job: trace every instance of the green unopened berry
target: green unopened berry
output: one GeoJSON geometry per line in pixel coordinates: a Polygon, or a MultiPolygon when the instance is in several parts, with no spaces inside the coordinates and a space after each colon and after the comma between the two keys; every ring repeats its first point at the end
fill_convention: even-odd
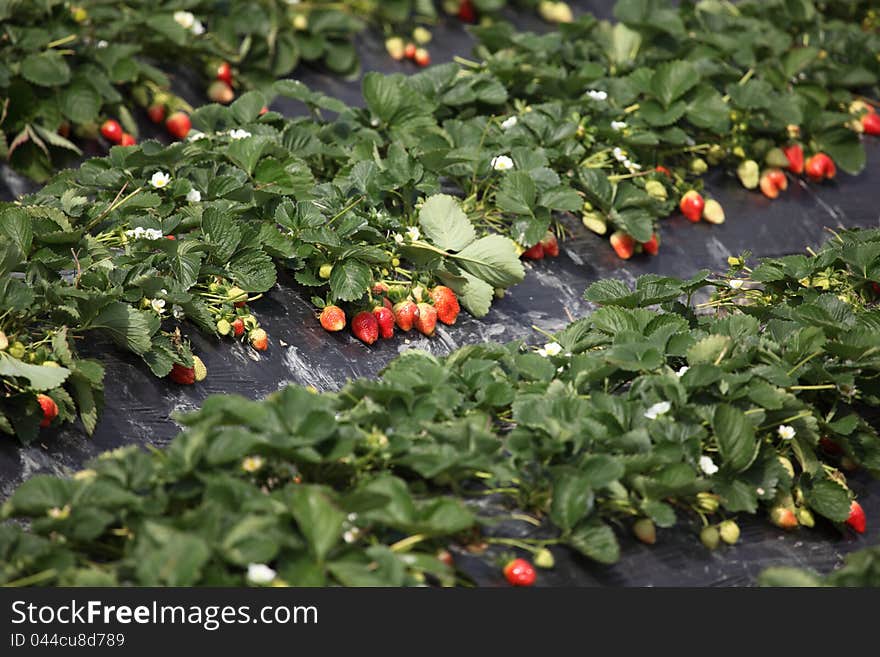
{"type": "Polygon", "coordinates": [[[729,545],[737,543],[740,537],[740,529],[735,521],[731,520],[724,520],[719,526],[719,533],[722,540],[729,545]]]}
{"type": "Polygon", "coordinates": [[[716,549],[720,542],[720,535],[718,529],[713,526],[708,526],[703,528],[700,534],[700,540],[707,549],[712,550],[716,549]]]}
{"type": "Polygon", "coordinates": [[[551,551],[546,548],[542,548],[535,552],[534,555],[533,562],[535,566],[546,569],[554,568],[555,560],[551,551]]]}

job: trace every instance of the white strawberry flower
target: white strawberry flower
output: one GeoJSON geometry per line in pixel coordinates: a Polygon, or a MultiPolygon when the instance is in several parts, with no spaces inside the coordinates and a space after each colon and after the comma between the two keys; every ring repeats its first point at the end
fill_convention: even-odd
{"type": "Polygon", "coordinates": [[[173,20],[178,24],[185,29],[191,29],[195,22],[195,17],[193,13],[186,11],[176,11],[173,15],[173,20]]]}
{"type": "Polygon", "coordinates": [[[626,122],[620,121],[611,121],[610,127],[615,131],[620,131],[624,130],[627,126],[626,122]]]}
{"type": "Polygon", "coordinates": [[[680,378],[689,370],[689,366],[683,366],[676,372],[676,376],[680,378]]]}
{"type": "Polygon", "coordinates": [[[125,231],[125,235],[130,238],[135,239],[142,239],[145,233],[145,229],[139,226],[135,228],[125,231]]]}
{"type": "Polygon", "coordinates": [[[102,49],[106,48],[110,45],[107,41],[102,39],[97,42],[96,45],[97,48],[102,49]]]}
{"type": "Polygon", "coordinates": [[[737,290],[742,288],[744,284],[744,281],[740,279],[731,279],[729,282],[729,286],[733,289],[737,290]]]}
{"type": "Polygon", "coordinates": [[[167,186],[171,179],[171,175],[165,172],[157,171],[152,176],[150,180],[151,186],[156,189],[160,189],[167,186]]]}
{"type": "Polygon", "coordinates": [[[198,190],[193,188],[187,193],[186,197],[186,201],[192,203],[199,203],[201,200],[201,192],[198,190]]]}
{"type": "Polygon", "coordinates": [[[504,155],[500,155],[495,157],[491,160],[491,165],[495,171],[506,171],[514,168],[514,164],[513,160],[508,156],[504,155]]]}
{"type": "Polygon", "coordinates": [[[164,299],[151,299],[150,304],[151,308],[158,314],[163,314],[165,308],[166,302],[164,299]]]}
{"type": "Polygon", "coordinates": [[[253,563],[248,565],[247,575],[247,579],[249,583],[258,585],[269,584],[275,579],[277,574],[275,570],[264,564],[257,564],[253,563]]]}
{"type": "Polygon", "coordinates": [[[143,233],[143,238],[152,241],[161,239],[164,237],[162,231],[158,229],[145,229],[143,233]]]}
{"type": "Polygon", "coordinates": [[[62,507],[53,507],[48,510],[47,513],[48,516],[53,519],[60,520],[66,519],[70,515],[71,509],[70,505],[66,505],[62,507]]]}
{"type": "Polygon", "coordinates": [[[185,318],[186,314],[183,308],[177,304],[172,305],[172,315],[176,320],[181,320],[185,318]]]}
{"type": "Polygon", "coordinates": [[[243,459],[241,467],[245,472],[252,473],[256,472],[262,468],[264,464],[264,459],[259,456],[250,456],[243,459]]]}
{"type": "Polygon", "coordinates": [[[237,140],[251,137],[252,135],[251,133],[245,130],[241,129],[234,129],[229,132],[229,136],[234,140],[237,140]]]}
{"type": "Polygon", "coordinates": [[[199,20],[195,20],[191,28],[191,32],[196,36],[200,36],[200,35],[204,34],[205,30],[204,24],[199,20]]]}
{"type": "Polygon", "coordinates": [[[394,233],[394,241],[398,244],[402,244],[405,242],[405,238],[402,234],[398,233],[394,233]]]}
{"type": "Polygon", "coordinates": [[[511,116],[505,120],[501,123],[501,127],[506,130],[507,130],[516,126],[518,122],[517,116],[511,116]]]}
{"type": "Polygon", "coordinates": [[[644,417],[652,420],[670,411],[671,409],[671,403],[667,401],[663,401],[654,404],[648,408],[644,414],[644,417]]]}
{"type": "Polygon", "coordinates": [[[586,95],[590,98],[599,101],[603,101],[607,99],[607,93],[604,91],[591,89],[586,92],[586,95]]]}
{"type": "Polygon", "coordinates": [[[780,425],[777,430],[779,437],[784,440],[790,440],[794,438],[796,434],[796,430],[792,426],[788,425],[780,425]]]}
{"type": "Polygon", "coordinates": [[[196,130],[191,130],[186,139],[191,142],[197,141],[208,136],[203,132],[196,130]]]}
{"type": "Polygon", "coordinates": [[[412,241],[418,241],[420,238],[420,230],[416,227],[409,227],[406,231],[408,238],[412,241]]]}
{"type": "Polygon", "coordinates": [[[545,344],[543,348],[538,349],[537,353],[543,357],[556,356],[562,352],[562,346],[556,342],[552,342],[545,344]]]}
{"type": "Polygon", "coordinates": [[[343,539],[347,544],[351,544],[357,541],[357,540],[360,535],[360,530],[356,527],[348,530],[343,533],[343,539]]]}
{"type": "Polygon", "coordinates": [[[701,456],[699,460],[699,467],[705,474],[710,476],[718,472],[719,468],[714,462],[712,458],[708,456],[701,456]]]}

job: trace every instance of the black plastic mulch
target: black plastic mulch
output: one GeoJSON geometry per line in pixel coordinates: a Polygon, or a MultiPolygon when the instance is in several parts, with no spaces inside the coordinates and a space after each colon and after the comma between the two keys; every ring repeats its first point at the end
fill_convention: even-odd
{"type": "MultiPolygon", "coordinates": [[[[536,344],[543,341],[533,326],[552,332],[591,310],[582,293],[591,282],[606,276],[630,280],[646,272],[688,277],[703,267],[724,272],[727,257],[749,250],[757,256],[775,256],[804,251],[805,246],[819,246],[835,228],[880,225],[880,143],[868,143],[868,167],[859,177],[840,175],[832,185],[793,184],[785,195],[772,203],[759,194],[745,191],[734,178],[717,174],[708,180],[707,189],[725,208],[727,221],[723,226],[695,225],[676,215],[662,222],[660,255],[651,259],[643,255],[625,263],[616,258],[606,240],[586,231],[576,219],[567,222],[570,233],[557,260],[527,264],[527,279],[494,305],[488,317],[479,321],[463,315],[454,327],[440,327],[434,340],[409,335],[367,347],[348,334],[328,334],[316,323],[309,299],[286,275],[253,309],[270,335],[270,349],[262,355],[240,345],[206,338],[193,331],[189,337],[211,373],[206,381],[196,387],[177,387],[153,377],[143,364],[108,345],[90,344],[83,351],[100,359],[107,367],[105,411],[91,439],[75,426],[44,435],[41,443],[22,448],[10,440],[0,442],[0,499],[7,497],[21,481],[39,472],[73,472],[102,451],[129,444],[165,446],[179,430],[169,416],[176,411],[194,410],[211,394],[234,393],[257,399],[291,382],[334,391],[352,377],[373,376],[404,349],[417,348],[443,355],[465,344],[523,339],[536,344]]],[[[699,543],[697,526],[658,531],[658,543],[651,548],[635,541],[624,527],[620,530],[623,558],[616,566],[601,566],[566,550],[556,550],[557,567],[539,574],[539,585],[715,586],[752,584],[762,569],[772,565],[796,565],[826,572],[839,565],[847,552],[880,542],[880,484],[857,475],[851,482],[870,520],[867,534],[857,538],[826,525],[813,530],[784,534],[761,519],[739,518],[743,537],[737,545],[710,552],[699,543]]],[[[470,53],[473,41],[457,21],[445,21],[435,29],[430,52],[437,63],[470,53]]],[[[358,80],[341,80],[316,69],[299,70],[297,77],[310,86],[352,104],[361,103],[358,80]]],[[[411,65],[388,59],[380,36],[368,33],[357,40],[365,70],[413,72],[411,65]]],[[[500,570],[488,559],[458,554],[459,563],[481,585],[501,584],[500,570]]],[[[34,188],[6,168],[0,166],[0,198],[11,199],[34,188]]],[[[198,105],[200,89],[183,73],[176,81],[177,91],[198,105]]],[[[489,531],[522,536],[538,531],[525,523],[508,523],[489,531]]],[[[509,17],[523,29],[547,29],[531,15],[509,13],[509,17]]],[[[610,16],[611,2],[573,2],[603,18],[610,16]]],[[[296,103],[279,100],[271,108],[291,116],[301,111],[296,103]]],[[[144,120],[142,137],[161,135],[144,120]]]]}

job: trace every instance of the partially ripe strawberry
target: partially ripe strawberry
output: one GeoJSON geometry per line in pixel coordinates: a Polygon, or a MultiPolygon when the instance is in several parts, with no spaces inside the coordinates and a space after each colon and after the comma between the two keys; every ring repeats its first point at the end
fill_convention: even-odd
{"type": "Polygon", "coordinates": [[[415,57],[417,49],[416,45],[413,43],[407,43],[404,49],[404,56],[408,59],[413,60],[415,57]]]}
{"type": "Polygon", "coordinates": [[[780,192],[787,189],[788,183],[786,176],[782,170],[775,168],[765,170],[760,179],[760,188],[763,194],[770,199],[774,199],[778,197],[780,192]]]}
{"type": "Polygon", "coordinates": [[[770,515],[770,519],[773,524],[783,529],[788,530],[796,528],[799,524],[797,518],[792,510],[786,507],[778,506],[771,509],[770,515]]]}
{"type": "Polygon", "coordinates": [[[618,257],[625,260],[631,258],[634,252],[635,244],[635,240],[629,235],[621,231],[616,231],[611,235],[610,240],[611,245],[618,257]]]}
{"type": "Polygon", "coordinates": [[[191,127],[191,121],[189,116],[185,113],[181,111],[177,111],[167,118],[165,125],[167,130],[170,135],[178,139],[184,139],[189,134],[191,127]]]}
{"type": "Polygon", "coordinates": [[[138,144],[136,140],[132,135],[128,133],[123,133],[120,142],[120,146],[130,146],[138,144]]]}
{"type": "Polygon", "coordinates": [[[229,62],[223,61],[218,67],[216,73],[216,79],[224,82],[229,85],[232,85],[233,79],[233,75],[231,66],[229,62]]]}
{"type": "Polygon", "coordinates": [[[666,167],[662,165],[658,165],[654,168],[656,172],[661,173],[671,178],[672,176],[670,170],[666,167]]]}
{"type": "Polygon", "coordinates": [[[268,107],[264,105],[260,110],[258,114],[258,116],[262,116],[268,113],[269,112],[269,108],[268,107]]]}
{"type": "Polygon", "coordinates": [[[544,238],[540,241],[545,256],[553,258],[558,257],[559,253],[559,247],[557,238],[555,234],[549,231],[548,231],[544,238]]]}
{"type": "Polygon", "coordinates": [[[824,179],[833,179],[836,174],[836,167],[832,159],[826,154],[820,152],[810,157],[807,161],[805,167],[806,174],[814,181],[818,182],[824,179]]]}
{"type": "Polygon", "coordinates": [[[179,363],[175,363],[172,367],[169,377],[175,383],[182,385],[193,385],[195,381],[195,371],[194,367],[187,367],[179,363]]]}
{"type": "Polygon", "coordinates": [[[691,222],[697,223],[701,218],[705,204],[703,197],[696,190],[690,190],[682,196],[679,206],[681,211],[691,222]]]}
{"type": "Polygon", "coordinates": [[[880,136],[880,115],[873,113],[869,113],[864,115],[863,114],[861,121],[863,129],[865,133],[874,136],[880,136]]]}
{"type": "Polygon", "coordinates": [[[222,104],[227,104],[233,101],[235,97],[234,89],[227,83],[220,80],[216,80],[210,84],[207,91],[207,96],[211,101],[222,104]]]}
{"type": "Polygon", "coordinates": [[[536,579],[536,572],[531,563],[524,559],[519,558],[511,561],[504,567],[503,574],[509,583],[514,586],[529,586],[533,585],[536,579]]]}
{"type": "Polygon", "coordinates": [[[656,544],[656,528],[653,522],[650,518],[642,518],[633,523],[633,531],[635,536],[642,542],[651,545],[656,544]]]}
{"type": "Polygon", "coordinates": [[[413,61],[420,67],[426,67],[430,65],[431,61],[430,54],[427,49],[423,48],[417,48],[413,56],[413,61]]]}
{"type": "Polygon", "coordinates": [[[392,309],[395,317],[395,321],[398,327],[405,332],[410,331],[413,327],[415,322],[419,315],[419,310],[417,305],[411,300],[404,300],[394,305],[392,309]]]}
{"type": "Polygon", "coordinates": [[[376,317],[371,313],[366,311],[362,311],[353,318],[351,325],[352,332],[354,336],[369,345],[375,343],[379,335],[379,326],[376,317]]]}
{"type": "Polygon", "coordinates": [[[119,144],[122,139],[123,134],[123,130],[119,122],[110,118],[102,124],[100,130],[101,134],[109,141],[115,144],[119,144]]]}
{"type": "Polygon", "coordinates": [[[268,336],[265,330],[260,328],[252,330],[249,334],[249,339],[252,347],[259,351],[266,351],[268,348],[268,336]]]}
{"type": "Polygon", "coordinates": [[[793,173],[799,175],[804,172],[804,154],[802,146],[799,144],[793,144],[782,149],[788,161],[788,170],[793,173]]]}
{"type": "Polygon", "coordinates": [[[645,253],[654,256],[658,254],[659,250],[659,242],[657,234],[655,232],[649,241],[642,243],[642,247],[645,253]]]}
{"type": "Polygon", "coordinates": [[[545,253],[543,245],[540,241],[522,253],[521,257],[525,259],[534,260],[540,260],[545,257],[545,253]]]}
{"type": "Polygon", "coordinates": [[[418,316],[415,320],[414,325],[416,329],[424,335],[429,337],[434,334],[438,315],[436,308],[430,304],[422,302],[417,304],[418,310],[418,316]]]}
{"type": "Polygon", "coordinates": [[[164,104],[159,103],[155,103],[147,109],[148,118],[154,123],[161,123],[165,120],[166,112],[166,108],[164,104]]]}
{"type": "Polygon", "coordinates": [[[393,337],[395,324],[394,315],[391,310],[384,306],[376,306],[372,312],[377,322],[380,336],[384,339],[388,339],[393,337]]]}
{"type": "Polygon", "coordinates": [[[166,235],[165,238],[167,240],[174,241],[178,238],[172,234],[168,234],[170,235],[166,235]]]}
{"type": "Polygon", "coordinates": [[[234,336],[238,337],[242,335],[245,330],[245,326],[243,321],[241,317],[237,317],[231,324],[232,329],[234,336]]]}
{"type": "Polygon", "coordinates": [[[335,305],[327,305],[321,312],[319,318],[321,325],[326,331],[334,332],[342,330],[346,324],[346,317],[343,309],[335,305]]]}
{"type": "Polygon", "coordinates": [[[57,416],[59,411],[57,404],[52,398],[42,393],[37,395],[37,400],[42,410],[43,417],[39,425],[42,429],[48,427],[57,416]]]}
{"type": "Polygon", "coordinates": [[[457,298],[453,290],[445,286],[436,286],[431,290],[429,294],[436,310],[438,319],[443,323],[449,325],[454,324],[460,311],[460,306],[457,298]]]}
{"type": "Polygon", "coordinates": [[[857,501],[853,500],[850,507],[850,513],[845,523],[858,533],[864,533],[866,529],[866,518],[864,510],[857,501]]]}

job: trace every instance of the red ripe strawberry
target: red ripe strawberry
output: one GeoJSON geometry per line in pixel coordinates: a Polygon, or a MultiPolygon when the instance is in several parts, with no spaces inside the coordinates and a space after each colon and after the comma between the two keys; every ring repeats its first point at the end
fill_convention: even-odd
{"type": "Polygon", "coordinates": [[[477,14],[474,6],[471,0],[461,0],[459,6],[457,17],[463,22],[471,24],[475,23],[477,19],[477,14]]]}
{"type": "Polygon", "coordinates": [[[216,73],[216,79],[224,82],[229,85],[232,85],[233,79],[233,75],[232,71],[231,66],[229,62],[223,61],[218,67],[216,73]]]}
{"type": "Polygon", "coordinates": [[[540,242],[545,256],[553,258],[558,257],[559,253],[559,247],[557,238],[554,233],[548,231],[545,237],[540,242]]]}
{"type": "Polygon", "coordinates": [[[324,307],[319,317],[321,325],[326,331],[334,332],[342,330],[346,324],[346,317],[344,311],[339,307],[335,305],[329,305],[324,307]]]}
{"type": "Polygon", "coordinates": [[[522,258],[532,260],[540,260],[545,257],[545,253],[543,245],[540,241],[533,246],[523,252],[521,255],[522,258]]]}
{"type": "Polygon", "coordinates": [[[136,145],[137,141],[131,134],[127,133],[123,133],[120,143],[121,146],[129,146],[136,145]]]}
{"type": "Polygon", "coordinates": [[[216,80],[210,84],[207,91],[207,96],[211,101],[222,104],[228,104],[235,98],[235,94],[231,86],[225,82],[218,80],[216,80]]]}
{"type": "Polygon", "coordinates": [[[618,257],[625,260],[629,259],[634,254],[635,241],[631,236],[621,231],[615,231],[610,238],[610,242],[618,257]]]}
{"type": "Polygon", "coordinates": [[[233,331],[234,336],[238,337],[242,335],[245,330],[245,326],[243,321],[241,317],[237,317],[231,324],[233,331]]]}
{"type": "Polygon", "coordinates": [[[372,294],[376,296],[380,296],[386,294],[389,289],[388,285],[382,282],[377,282],[372,286],[371,290],[372,294]]]}
{"type": "Polygon", "coordinates": [[[436,286],[430,291],[429,295],[433,303],[439,320],[443,323],[449,325],[454,324],[460,311],[460,306],[456,296],[453,290],[445,286],[436,286]]]}
{"type": "Polygon", "coordinates": [[[170,234],[165,236],[165,239],[169,240],[174,241],[176,240],[176,236],[170,234]]]}
{"type": "Polygon", "coordinates": [[[366,311],[362,311],[353,318],[351,325],[352,332],[354,336],[369,345],[375,343],[378,338],[379,332],[379,327],[376,317],[371,313],[366,311]]]}
{"type": "Polygon", "coordinates": [[[420,67],[426,67],[430,65],[431,61],[430,54],[427,49],[423,48],[417,48],[415,54],[414,52],[413,61],[420,67]]]}
{"type": "Polygon", "coordinates": [[[789,171],[798,175],[802,174],[804,170],[804,155],[802,146],[799,144],[792,144],[782,149],[789,163],[788,166],[789,171]]]}
{"type": "Polygon", "coordinates": [[[165,104],[155,103],[148,108],[147,111],[148,116],[153,123],[161,123],[165,120],[166,112],[165,104]]]}
{"type": "Polygon", "coordinates": [[[690,221],[695,223],[700,221],[705,204],[703,197],[696,190],[690,190],[682,196],[679,206],[681,211],[690,221]]]}
{"type": "Polygon", "coordinates": [[[251,331],[249,335],[249,339],[252,347],[259,351],[266,351],[268,348],[268,336],[265,330],[260,328],[258,328],[251,331]]]}
{"type": "Polygon", "coordinates": [[[662,165],[658,165],[654,168],[656,172],[661,173],[671,178],[673,176],[672,175],[669,169],[662,165]]]}
{"type": "Polygon", "coordinates": [[[880,136],[880,115],[873,113],[868,113],[862,116],[861,122],[865,133],[874,136],[880,136]]]}
{"type": "Polygon", "coordinates": [[[832,456],[839,455],[843,453],[843,449],[837,442],[826,436],[823,436],[820,440],[820,445],[825,453],[832,456]]]}
{"type": "Polygon", "coordinates": [[[123,135],[123,130],[119,122],[110,118],[102,124],[100,130],[101,134],[109,141],[115,144],[119,144],[123,135]]]}
{"type": "Polygon", "coordinates": [[[413,60],[415,57],[417,49],[416,45],[413,43],[407,43],[404,50],[404,56],[408,59],[413,60]]]}
{"type": "Polygon", "coordinates": [[[42,428],[48,427],[57,416],[59,411],[57,404],[52,398],[42,393],[37,395],[37,400],[42,410],[43,418],[40,422],[39,426],[42,428]]]}
{"type": "Polygon", "coordinates": [[[169,374],[169,378],[174,382],[181,385],[193,385],[195,381],[195,371],[194,367],[187,367],[179,363],[175,363],[172,368],[171,372],[169,374]]]}
{"type": "Polygon", "coordinates": [[[505,577],[510,584],[514,586],[529,586],[533,585],[536,579],[536,572],[531,563],[524,559],[519,558],[511,561],[504,567],[503,572],[505,577]]]}
{"type": "Polygon", "coordinates": [[[414,323],[415,328],[424,335],[429,337],[433,335],[435,330],[438,314],[436,308],[429,304],[423,302],[418,304],[418,316],[414,323]]]}
{"type": "Polygon", "coordinates": [[[642,243],[642,245],[644,252],[652,256],[658,255],[659,249],[659,241],[656,233],[654,233],[649,241],[642,243]]]}
{"type": "Polygon", "coordinates": [[[865,513],[861,505],[856,500],[851,501],[850,513],[845,523],[858,533],[864,533],[866,528],[866,518],[865,513]]]}
{"type": "Polygon", "coordinates": [[[384,339],[388,339],[394,336],[394,331],[395,321],[393,312],[387,308],[384,306],[377,306],[373,309],[372,313],[376,320],[378,325],[379,335],[384,339]]]}
{"type": "Polygon", "coordinates": [[[419,310],[417,305],[411,300],[405,300],[398,303],[393,306],[393,311],[398,328],[405,332],[410,331],[419,315],[419,310]]]}
{"type": "Polygon", "coordinates": [[[833,179],[836,174],[836,167],[832,159],[826,154],[820,152],[810,157],[807,161],[805,166],[805,170],[808,176],[814,181],[818,182],[824,179],[833,179]]]}
{"type": "Polygon", "coordinates": [[[183,139],[189,134],[191,127],[191,121],[189,116],[185,113],[181,111],[176,111],[165,122],[166,129],[170,135],[178,139],[183,139]]]}

